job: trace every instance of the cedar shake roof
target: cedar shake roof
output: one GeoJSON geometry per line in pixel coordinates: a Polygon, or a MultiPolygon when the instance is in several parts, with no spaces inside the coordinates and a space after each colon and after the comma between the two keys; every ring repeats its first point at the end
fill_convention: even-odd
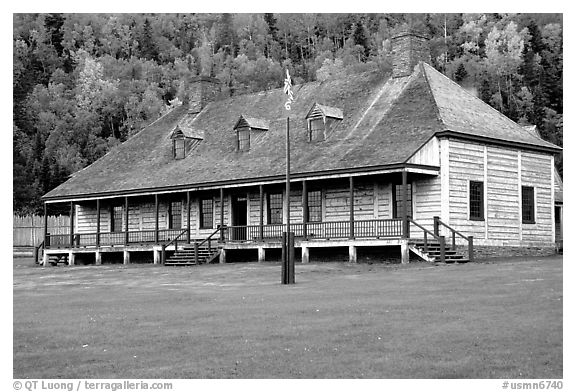
{"type": "Polygon", "coordinates": [[[173,131],[180,131],[184,136],[188,138],[199,139],[204,139],[204,131],[198,128],[194,128],[191,124],[194,115],[187,115],[182,118],[182,120],[177,123],[173,131]]]}
{"type": "Polygon", "coordinates": [[[327,117],[339,119],[343,119],[343,113],[341,109],[315,103],[309,111],[307,115],[306,114],[306,118],[310,117],[313,113],[317,112],[321,113],[324,117],[327,117]]]}
{"type": "Polygon", "coordinates": [[[269,129],[269,124],[268,120],[249,117],[248,117],[241,115],[233,129],[235,129],[239,127],[242,127],[247,126],[254,129],[267,130],[269,129]]]}
{"type": "Polygon", "coordinates": [[[210,103],[198,114],[191,114],[187,104],[179,106],[163,116],[89,166],[73,174],[69,180],[43,196],[52,199],[103,193],[134,192],[156,188],[198,186],[214,183],[235,183],[275,177],[280,178],[285,174],[285,129],[288,115],[290,123],[291,153],[291,174],[302,176],[337,170],[347,170],[403,164],[436,133],[448,130],[465,135],[475,135],[557,149],[557,147],[529,134],[521,127],[467,92],[425,63],[420,63],[410,76],[395,78],[372,72],[348,76],[342,79],[302,84],[293,87],[295,99],[290,112],[285,110],[286,95],[279,89],[234,97],[210,103]],[[316,102],[322,102],[324,107],[337,108],[346,115],[324,142],[308,143],[306,114],[316,102]],[[250,113],[250,121],[266,122],[268,129],[251,142],[249,151],[237,151],[236,134],[233,130],[242,113],[250,113]],[[183,159],[173,160],[171,135],[177,125],[188,135],[202,135],[202,141],[183,159]]]}
{"type": "Polygon", "coordinates": [[[441,119],[447,129],[461,134],[485,137],[513,142],[542,146],[558,149],[554,144],[547,142],[528,132],[521,126],[478,98],[472,95],[451,80],[435,70],[428,64],[422,63],[437,105],[441,119]]]}

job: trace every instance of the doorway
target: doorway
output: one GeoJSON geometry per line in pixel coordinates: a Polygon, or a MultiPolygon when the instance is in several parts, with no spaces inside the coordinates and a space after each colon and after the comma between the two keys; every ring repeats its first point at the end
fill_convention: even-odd
{"type": "Polygon", "coordinates": [[[247,238],[247,196],[232,196],[232,219],[231,238],[232,240],[241,241],[245,241],[247,238]]]}

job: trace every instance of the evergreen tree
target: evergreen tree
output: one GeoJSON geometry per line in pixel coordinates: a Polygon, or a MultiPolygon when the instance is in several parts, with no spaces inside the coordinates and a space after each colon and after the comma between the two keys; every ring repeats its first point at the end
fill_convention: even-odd
{"type": "Polygon", "coordinates": [[[277,40],[277,35],[278,29],[276,25],[277,19],[275,18],[273,13],[265,13],[264,16],[264,20],[266,23],[268,27],[268,33],[272,38],[273,40],[277,40]]]}
{"type": "Polygon", "coordinates": [[[63,52],[63,47],[62,43],[64,34],[62,28],[65,19],[62,14],[57,13],[46,15],[45,24],[47,31],[49,34],[49,40],[51,44],[57,52],[58,56],[62,56],[63,52]]]}
{"type": "Polygon", "coordinates": [[[139,40],[140,55],[144,58],[150,60],[158,61],[158,50],[157,46],[155,42],[151,24],[148,18],[146,18],[143,24],[142,29],[139,40]]]}
{"type": "Polygon", "coordinates": [[[465,67],[463,62],[461,62],[455,72],[454,77],[456,82],[460,82],[465,79],[468,75],[468,74],[465,67]]]}
{"type": "Polygon", "coordinates": [[[215,44],[215,51],[218,51],[219,49],[223,49],[225,53],[231,56],[235,56],[236,52],[236,48],[237,42],[236,35],[233,28],[233,23],[231,14],[227,13],[223,13],[220,18],[217,25],[217,30],[215,44]]]}
{"type": "Polygon", "coordinates": [[[364,49],[364,53],[363,60],[365,60],[369,55],[369,49],[368,40],[367,40],[364,27],[361,21],[358,21],[355,26],[353,35],[354,43],[363,47],[364,49]]]}

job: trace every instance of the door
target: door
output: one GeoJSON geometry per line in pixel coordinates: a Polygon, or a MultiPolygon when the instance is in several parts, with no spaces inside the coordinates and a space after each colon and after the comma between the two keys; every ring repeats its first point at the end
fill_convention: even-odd
{"type": "Polygon", "coordinates": [[[247,198],[244,196],[232,196],[232,226],[231,239],[238,241],[245,241],[247,238],[247,198]]]}

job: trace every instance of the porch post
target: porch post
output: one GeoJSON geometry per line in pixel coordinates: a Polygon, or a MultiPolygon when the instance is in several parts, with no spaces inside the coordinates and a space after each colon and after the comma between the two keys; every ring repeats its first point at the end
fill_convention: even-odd
{"type": "Polygon", "coordinates": [[[45,201],[44,203],[44,248],[46,249],[50,244],[49,245],[48,232],[48,210],[47,205],[48,205],[45,201]]]}
{"type": "Polygon", "coordinates": [[[260,241],[263,241],[264,223],[264,196],[263,185],[259,185],[259,204],[260,212],[259,231],[259,235],[260,241]]]}
{"type": "Polygon", "coordinates": [[[129,209],[128,198],[126,195],[125,200],[125,246],[128,244],[129,240],[129,231],[128,233],[129,225],[129,221],[128,223],[129,215],[129,209]]]}
{"type": "Polygon", "coordinates": [[[350,210],[350,225],[349,236],[350,240],[355,238],[354,227],[354,179],[351,175],[349,178],[349,188],[350,210]]]}
{"type": "Polygon", "coordinates": [[[403,223],[403,238],[409,238],[408,213],[407,202],[408,198],[407,191],[407,172],[405,169],[402,173],[402,207],[403,213],[402,211],[403,223]]]}
{"type": "Polygon", "coordinates": [[[155,242],[156,244],[159,243],[159,205],[158,194],[155,194],[155,242]]]}
{"type": "Polygon", "coordinates": [[[97,199],[96,202],[97,217],[96,218],[96,247],[99,248],[100,244],[100,229],[101,223],[100,210],[101,208],[100,203],[100,199],[97,199]]]}
{"type": "Polygon", "coordinates": [[[224,224],[224,189],[220,187],[220,242],[224,242],[224,234],[223,230],[224,224]]]}
{"type": "Polygon", "coordinates": [[[309,214],[308,207],[308,200],[307,181],[303,180],[302,202],[303,206],[303,239],[307,241],[307,224],[309,219],[308,212],[309,214]]]}
{"type": "Polygon", "coordinates": [[[190,244],[191,242],[191,210],[190,199],[191,201],[190,195],[190,191],[187,191],[187,230],[188,228],[187,235],[187,243],[190,244]]]}
{"type": "Polygon", "coordinates": [[[69,233],[70,246],[71,248],[74,247],[74,204],[71,200],[70,205],[70,235],[69,233]]]}

